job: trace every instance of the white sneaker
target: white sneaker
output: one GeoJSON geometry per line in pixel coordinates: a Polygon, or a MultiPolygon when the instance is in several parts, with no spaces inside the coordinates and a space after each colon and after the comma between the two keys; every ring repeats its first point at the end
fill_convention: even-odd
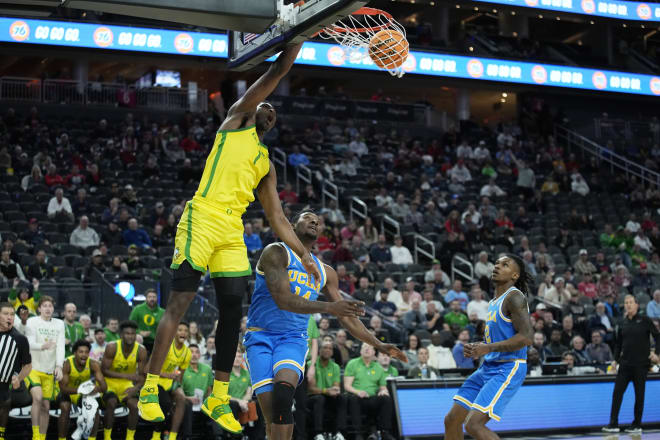
{"type": "Polygon", "coordinates": [[[641,434],[642,432],[642,428],[639,426],[634,426],[634,425],[625,429],[625,432],[633,434],[641,434]]]}
{"type": "Polygon", "coordinates": [[[611,433],[619,433],[621,428],[614,426],[609,425],[602,428],[603,433],[604,432],[611,433]]]}
{"type": "Polygon", "coordinates": [[[332,438],[334,440],[345,440],[344,436],[340,433],[342,432],[336,432],[332,438]]]}
{"type": "Polygon", "coordinates": [[[325,439],[324,435],[319,433],[320,434],[317,434],[314,438],[314,440],[325,440],[325,439]]]}

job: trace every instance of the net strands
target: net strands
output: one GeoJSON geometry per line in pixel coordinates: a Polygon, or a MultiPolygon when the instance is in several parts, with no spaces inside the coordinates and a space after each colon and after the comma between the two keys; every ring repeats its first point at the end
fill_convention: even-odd
{"type": "MultiPolygon", "coordinates": [[[[372,40],[379,32],[389,32],[392,37],[397,36],[396,32],[401,34],[405,40],[406,32],[404,27],[385,11],[365,7],[342,19],[320,31],[319,37],[328,40],[332,39],[344,48],[351,60],[359,60],[370,57],[369,52],[369,47],[372,40]]],[[[408,44],[398,46],[405,47],[405,50],[401,50],[393,56],[384,51],[376,50],[371,52],[383,61],[384,67],[391,75],[400,77],[404,74],[403,65],[407,56],[408,44]],[[403,62],[399,61],[403,56],[403,62]]]]}

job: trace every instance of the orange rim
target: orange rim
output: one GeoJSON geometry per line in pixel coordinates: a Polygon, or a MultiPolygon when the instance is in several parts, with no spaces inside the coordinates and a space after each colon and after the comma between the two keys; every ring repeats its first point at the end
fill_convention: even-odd
{"type": "MultiPolygon", "coordinates": [[[[369,31],[376,32],[388,28],[387,24],[377,26],[369,27],[353,28],[349,28],[341,26],[333,25],[327,28],[333,32],[340,33],[349,33],[353,32],[360,33],[364,33],[369,31]]],[[[372,16],[381,15],[385,17],[389,20],[392,20],[393,16],[389,13],[380,9],[367,7],[362,7],[350,15],[361,15],[372,16]]]]}

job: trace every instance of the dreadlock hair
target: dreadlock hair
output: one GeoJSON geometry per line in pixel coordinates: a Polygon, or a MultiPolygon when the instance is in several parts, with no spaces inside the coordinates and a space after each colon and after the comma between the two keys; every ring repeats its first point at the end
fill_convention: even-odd
{"type": "Polygon", "coordinates": [[[534,281],[533,276],[527,271],[525,262],[518,255],[507,253],[503,255],[514,261],[517,265],[519,269],[519,278],[515,281],[514,286],[519,289],[522,293],[526,295],[530,295],[531,291],[534,281]]]}

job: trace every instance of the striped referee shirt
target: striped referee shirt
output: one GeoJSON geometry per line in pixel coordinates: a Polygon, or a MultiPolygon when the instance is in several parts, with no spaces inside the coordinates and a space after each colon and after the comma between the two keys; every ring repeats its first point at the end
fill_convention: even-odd
{"type": "Polygon", "coordinates": [[[31,357],[27,338],[20,333],[14,328],[6,332],[0,332],[0,383],[10,383],[13,375],[21,370],[23,366],[31,363],[31,357]]]}

